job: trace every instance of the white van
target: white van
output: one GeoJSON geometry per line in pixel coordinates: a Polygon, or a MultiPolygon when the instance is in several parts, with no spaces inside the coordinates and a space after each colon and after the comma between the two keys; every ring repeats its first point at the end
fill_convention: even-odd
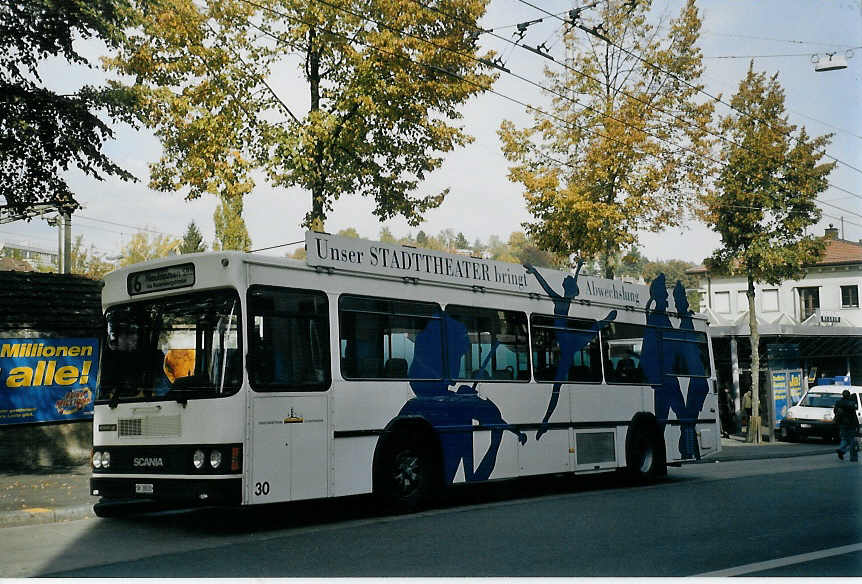
{"type": "Polygon", "coordinates": [[[849,390],[857,409],[857,414],[862,424],[862,386],[820,385],[810,388],[802,398],[799,403],[789,408],[785,416],[781,421],[779,431],[780,439],[790,441],[806,438],[810,436],[817,436],[838,442],[838,427],[833,421],[833,408],[835,404],[841,397],[844,390],[849,390]]]}

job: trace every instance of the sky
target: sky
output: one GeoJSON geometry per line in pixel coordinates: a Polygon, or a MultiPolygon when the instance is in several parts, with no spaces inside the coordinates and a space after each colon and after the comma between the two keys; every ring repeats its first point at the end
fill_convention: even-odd
{"type": "MultiPolygon", "coordinates": [[[[805,127],[811,136],[834,132],[827,154],[840,162],[829,178],[830,186],[819,198],[825,217],[813,231],[819,235],[830,223],[842,229],[843,239],[862,242],[862,0],[697,0],[704,24],[700,42],[706,70],[702,80],[708,93],[729,102],[753,57],[755,70],[776,74],[785,91],[785,105],[791,122],[805,127]],[[847,69],[816,73],[811,60],[829,53],[847,57],[847,69]]],[[[447,187],[451,190],[441,207],[426,213],[424,222],[414,229],[398,218],[384,224],[398,237],[423,230],[431,235],[447,228],[486,243],[493,234],[505,239],[531,219],[525,206],[521,187],[507,180],[508,163],[502,155],[497,130],[505,118],[523,127],[531,122],[522,106],[488,92],[463,105],[461,123],[476,141],[447,155],[445,165],[429,177],[419,193],[432,195],[447,187]]],[[[180,237],[193,219],[209,244],[213,241],[215,196],[186,202],[183,193],[162,193],[148,189],[148,164],[160,158],[160,142],[149,132],[117,124],[114,139],[103,147],[109,157],[141,179],[133,184],[110,178],[100,182],[72,169],[66,178],[84,208],[72,217],[72,233],[104,255],[115,256],[138,230],[180,237]]],[[[261,179],[246,200],[244,215],[254,250],[304,240],[304,231],[300,224],[310,207],[310,194],[298,189],[274,189],[261,179]]],[[[699,263],[719,245],[719,236],[693,219],[661,233],[639,233],[640,253],[651,259],[678,259],[699,263]]],[[[510,36],[516,23],[544,18],[529,28],[525,40],[534,46],[548,39],[552,54],[561,56],[562,42],[553,44],[562,23],[517,0],[492,0],[481,24],[503,36],[510,36]]],[[[324,227],[331,233],[353,226],[363,238],[377,239],[382,225],[371,213],[371,201],[346,195],[337,202],[324,227]]],[[[541,70],[549,61],[485,34],[483,44],[501,53],[509,70],[538,83],[546,83],[541,70]]],[[[38,217],[29,222],[0,224],[0,240],[56,250],[57,230],[38,217]]],[[[46,62],[41,70],[50,87],[66,91],[86,83],[98,83],[106,77],[100,70],[79,70],[58,62],[46,62]]],[[[296,69],[285,65],[271,81],[285,102],[300,109],[308,100],[296,69]]],[[[540,106],[548,100],[538,88],[503,73],[493,89],[518,101],[540,106]]],[[[558,15],[580,3],[571,0],[529,0],[533,4],[558,15]]],[[[654,0],[654,10],[677,16],[683,0],[654,0]]],[[[93,43],[79,45],[84,54],[96,58],[102,49],[93,43]]],[[[280,256],[295,249],[296,245],[261,252],[280,256]]],[[[724,116],[731,110],[717,103],[717,112],[724,116]]]]}

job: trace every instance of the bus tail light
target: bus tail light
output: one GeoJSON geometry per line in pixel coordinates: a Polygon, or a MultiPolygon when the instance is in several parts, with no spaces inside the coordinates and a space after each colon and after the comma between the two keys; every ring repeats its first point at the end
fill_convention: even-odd
{"type": "Polygon", "coordinates": [[[241,467],[241,451],[240,447],[233,447],[231,450],[231,471],[236,472],[240,471],[241,467]]]}

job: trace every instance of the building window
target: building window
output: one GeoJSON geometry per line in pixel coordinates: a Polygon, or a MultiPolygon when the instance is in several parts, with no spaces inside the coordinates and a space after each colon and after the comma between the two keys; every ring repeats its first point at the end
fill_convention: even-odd
{"type": "Polygon", "coordinates": [[[748,306],[748,300],[746,291],[737,291],[737,312],[741,313],[747,311],[749,307],[748,306]]]}
{"type": "Polygon", "coordinates": [[[779,291],[776,289],[766,289],[762,291],[762,303],[764,312],[775,312],[779,311],[779,291]]]}
{"type": "Polygon", "coordinates": [[[721,313],[730,313],[730,292],[715,292],[714,295],[714,307],[716,312],[721,313]]]}
{"type": "Polygon", "coordinates": [[[798,288],[800,304],[800,322],[804,321],[814,314],[820,308],[819,293],[819,287],[807,287],[805,288],[798,288]]]}
{"type": "Polygon", "coordinates": [[[848,285],[846,286],[841,286],[841,290],[842,308],[859,308],[859,293],[857,285],[848,285]]]}

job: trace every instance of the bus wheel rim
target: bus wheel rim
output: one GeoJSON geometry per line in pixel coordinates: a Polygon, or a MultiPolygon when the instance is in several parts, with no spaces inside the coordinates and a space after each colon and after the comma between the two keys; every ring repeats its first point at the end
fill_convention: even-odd
{"type": "Polygon", "coordinates": [[[420,481],[421,467],[419,458],[415,453],[408,451],[399,452],[395,458],[392,476],[394,485],[400,496],[405,497],[410,496],[418,487],[420,481]]]}

